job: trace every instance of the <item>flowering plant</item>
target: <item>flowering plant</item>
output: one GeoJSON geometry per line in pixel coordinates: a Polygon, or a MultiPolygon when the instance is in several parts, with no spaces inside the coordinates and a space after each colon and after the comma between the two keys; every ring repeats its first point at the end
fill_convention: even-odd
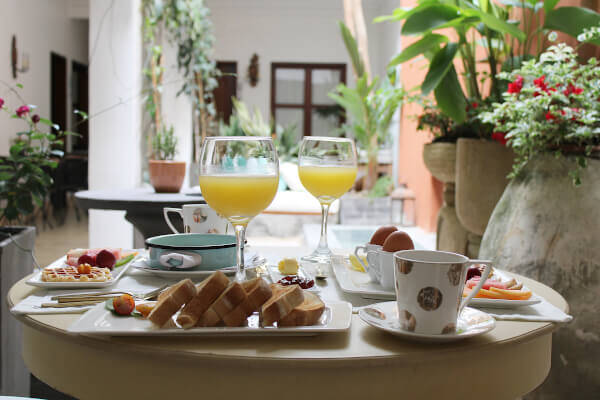
{"type": "Polygon", "coordinates": [[[22,218],[33,213],[35,205],[42,206],[45,198],[53,182],[49,172],[57,166],[56,158],[62,157],[63,152],[56,149],[63,144],[58,134],[42,132],[40,125],[46,125],[58,131],[58,126],[34,113],[35,106],[29,105],[21,105],[13,111],[6,106],[4,99],[0,98],[0,111],[6,112],[13,118],[21,120],[26,125],[26,129],[17,133],[17,138],[11,146],[8,156],[0,158],[0,220],[11,222],[22,222],[22,218]]]}
{"type": "Polygon", "coordinates": [[[580,64],[574,49],[564,44],[558,44],[549,48],[536,60],[525,61],[520,68],[508,73],[500,73],[499,78],[509,80],[508,90],[503,94],[505,102],[493,104],[493,111],[481,113],[481,121],[495,125],[495,135],[504,137],[516,153],[516,158],[510,178],[515,177],[531,158],[541,153],[554,153],[558,156],[572,154],[574,150],[581,150],[578,155],[576,168],[569,172],[576,185],[580,184],[579,171],[586,166],[586,156],[590,155],[595,146],[600,145],[600,68],[598,60],[591,58],[586,64],[580,64]]]}

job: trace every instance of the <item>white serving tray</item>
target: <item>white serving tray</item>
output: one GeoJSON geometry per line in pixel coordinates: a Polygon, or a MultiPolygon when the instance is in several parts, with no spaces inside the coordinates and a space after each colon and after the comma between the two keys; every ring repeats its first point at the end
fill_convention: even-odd
{"type": "MultiPolygon", "coordinates": [[[[112,279],[102,282],[47,282],[42,280],[42,271],[40,270],[32,277],[25,282],[29,285],[49,289],[65,289],[100,288],[111,286],[116,283],[136,260],[139,256],[139,254],[129,262],[121,266],[113,268],[111,272],[112,279]]],[[[45,267],[47,268],[62,267],[67,266],[66,261],[66,256],[64,256],[45,267]]],[[[135,251],[133,250],[125,250],[128,251],[135,251]]]]}
{"type": "MultiPolygon", "coordinates": [[[[248,325],[243,327],[212,327],[184,329],[177,327],[159,328],[153,325],[150,321],[136,317],[124,317],[118,316],[106,309],[104,303],[100,303],[83,315],[68,328],[68,332],[91,335],[126,336],[308,336],[328,332],[341,332],[349,329],[352,317],[352,305],[347,302],[327,302],[325,311],[316,325],[308,326],[279,328],[274,326],[268,327],[260,327],[258,313],[254,314],[248,318],[248,325]]],[[[172,318],[175,320],[177,314],[172,318]]]]}
{"type": "Polygon", "coordinates": [[[361,295],[362,297],[374,299],[396,299],[395,291],[383,288],[379,283],[372,282],[368,273],[357,271],[352,268],[348,257],[342,256],[333,256],[331,263],[333,272],[340,287],[343,292],[361,295]]]}

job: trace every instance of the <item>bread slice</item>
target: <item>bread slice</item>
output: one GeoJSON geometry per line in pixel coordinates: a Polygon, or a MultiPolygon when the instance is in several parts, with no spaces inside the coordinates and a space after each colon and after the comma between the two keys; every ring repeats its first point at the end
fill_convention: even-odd
{"type": "Polygon", "coordinates": [[[272,285],[273,292],[275,292],[271,298],[262,306],[261,311],[262,326],[267,326],[279,321],[283,318],[304,301],[304,295],[302,290],[299,285],[292,285],[285,287],[279,288],[278,285],[272,285]]]}
{"type": "Polygon", "coordinates": [[[169,293],[158,300],[155,306],[148,316],[148,319],[158,326],[162,326],[180,309],[182,305],[186,303],[196,295],[196,287],[190,279],[185,279],[176,284],[171,288],[169,289],[169,293]]]}
{"type": "Polygon", "coordinates": [[[232,282],[221,294],[214,302],[211,306],[221,319],[228,314],[238,305],[247,298],[247,296],[241,284],[237,282],[232,282]]]}
{"type": "Polygon", "coordinates": [[[259,277],[248,281],[243,282],[242,285],[246,293],[246,298],[231,311],[223,317],[224,324],[230,327],[242,326],[248,317],[268,300],[272,295],[271,289],[265,280],[259,277]]]}
{"type": "Polygon", "coordinates": [[[304,291],[304,301],[287,315],[278,321],[278,327],[305,326],[315,325],[325,310],[325,305],[321,299],[315,294],[304,291]]]}
{"type": "Polygon", "coordinates": [[[182,309],[177,318],[177,323],[182,327],[187,329],[195,326],[200,317],[211,305],[217,298],[228,286],[230,282],[226,275],[222,271],[217,271],[212,274],[199,285],[197,287],[197,293],[182,309]]]}
{"type": "Polygon", "coordinates": [[[221,322],[221,318],[216,312],[213,307],[210,307],[201,315],[196,324],[197,327],[212,327],[216,326],[221,322]]]}

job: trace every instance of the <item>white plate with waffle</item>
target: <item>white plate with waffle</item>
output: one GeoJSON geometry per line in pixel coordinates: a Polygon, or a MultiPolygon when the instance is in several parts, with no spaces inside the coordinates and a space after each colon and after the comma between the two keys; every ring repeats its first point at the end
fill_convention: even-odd
{"type": "Polygon", "coordinates": [[[117,282],[121,277],[129,268],[136,259],[139,255],[123,265],[116,267],[107,273],[106,268],[102,268],[92,267],[91,273],[87,274],[80,274],[75,267],[66,264],[66,256],[62,257],[46,267],[42,270],[36,272],[31,278],[26,281],[28,285],[50,289],[70,289],[93,288],[101,288],[110,286],[117,282]],[[57,281],[45,281],[43,275],[47,275],[47,279],[57,279],[57,281]],[[70,276],[74,279],[67,282],[65,276],[70,276]]]}
{"type": "Polygon", "coordinates": [[[103,303],[97,305],[82,316],[68,328],[68,332],[91,335],[128,336],[274,336],[312,336],[320,333],[331,332],[340,332],[349,330],[352,318],[352,306],[349,302],[338,301],[336,302],[325,302],[325,310],[316,325],[307,326],[285,327],[280,328],[275,326],[261,327],[259,323],[259,316],[257,312],[247,318],[247,325],[240,327],[199,327],[188,329],[183,329],[176,326],[176,313],[172,318],[174,323],[169,327],[158,328],[148,320],[136,317],[125,317],[117,316],[107,309],[103,303]]]}

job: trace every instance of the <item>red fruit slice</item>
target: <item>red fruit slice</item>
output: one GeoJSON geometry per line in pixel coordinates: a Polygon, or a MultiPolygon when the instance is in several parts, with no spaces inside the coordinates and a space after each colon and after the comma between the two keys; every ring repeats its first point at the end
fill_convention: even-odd
{"type": "Polygon", "coordinates": [[[110,268],[108,269],[112,270],[116,262],[116,258],[114,254],[111,252],[107,250],[102,250],[97,254],[96,259],[96,266],[106,268],[110,268]]]}
{"type": "Polygon", "coordinates": [[[84,254],[78,258],[77,263],[78,265],[87,264],[94,266],[96,265],[96,257],[86,253],[87,254],[84,254]]]}
{"type": "MultiPolygon", "coordinates": [[[[484,284],[483,283],[482,289],[490,290],[490,287],[495,287],[501,289],[507,289],[507,288],[506,284],[496,280],[489,279],[488,278],[484,284]]],[[[479,282],[480,278],[478,277],[474,277],[467,281],[466,286],[471,289],[476,286],[479,282]]]]}

